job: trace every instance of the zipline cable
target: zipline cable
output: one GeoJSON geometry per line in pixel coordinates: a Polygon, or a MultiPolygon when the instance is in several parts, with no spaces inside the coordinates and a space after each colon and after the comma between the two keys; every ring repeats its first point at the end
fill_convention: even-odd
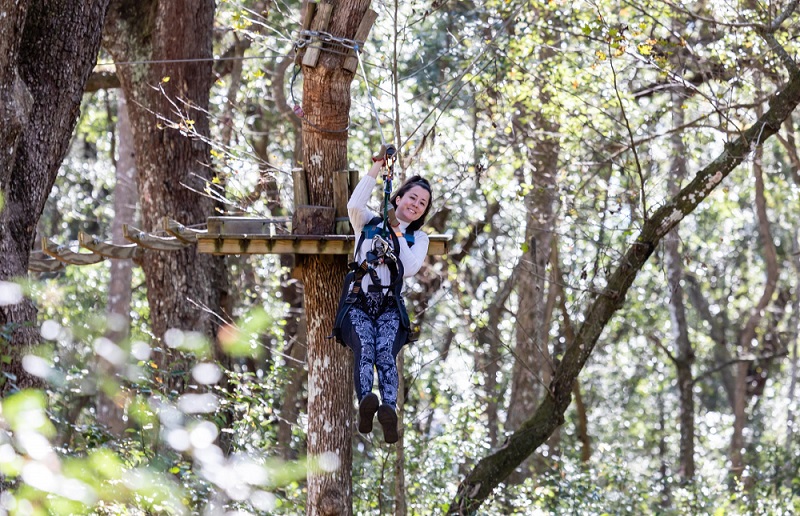
{"type": "Polygon", "coordinates": [[[371,93],[371,89],[365,71],[359,46],[357,42],[353,47],[367,92],[367,96],[369,100],[380,136],[382,145],[380,154],[378,158],[384,158],[384,192],[383,215],[383,226],[382,233],[384,237],[388,237],[390,231],[389,208],[395,160],[396,160],[396,150],[394,146],[390,144],[387,145],[381,125],[379,115],[376,108],[371,93]]]}
{"type": "Polygon", "coordinates": [[[380,122],[380,119],[371,94],[371,89],[366,76],[365,71],[361,57],[360,49],[358,43],[352,48],[355,52],[367,93],[368,98],[373,112],[380,135],[382,145],[386,147],[386,142],[380,122]]]}

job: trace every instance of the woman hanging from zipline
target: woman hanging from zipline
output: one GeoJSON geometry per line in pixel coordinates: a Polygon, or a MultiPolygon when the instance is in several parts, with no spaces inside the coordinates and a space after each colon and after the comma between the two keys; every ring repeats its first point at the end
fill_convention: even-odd
{"type": "Polygon", "coordinates": [[[354,381],[356,394],[359,401],[359,432],[366,434],[372,431],[374,417],[376,413],[387,443],[395,443],[398,439],[396,404],[399,381],[396,358],[410,336],[410,324],[402,296],[403,278],[414,276],[419,270],[427,254],[429,240],[427,234],[420,230],[430,209],[432,193],[429,182],[419,176],[410,177],[395,193],[390,195],[394,160],[394,147],[383,148],[367,175],[363,177],[354,190],[348,204],[349,219],[358,240],[350,273],[346,278],[334,331],[336,338],[352,350],[354,358],[354,381]],[[384,207],[382,217],[368,209],[367,205],[381,169],[385,171],[384,207]],[[377,371],[381,400],[372,392],[375,367],[377,371]]]}

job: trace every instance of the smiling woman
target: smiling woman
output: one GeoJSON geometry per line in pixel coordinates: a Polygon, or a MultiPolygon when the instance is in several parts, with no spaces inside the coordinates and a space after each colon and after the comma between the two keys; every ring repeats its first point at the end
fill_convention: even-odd
{"type": "Polygon", "coordinates": [[[427,234],[420,230],[430,209],[432,193],[429,182],[419,176],[410,177],[389,199],[392,208],[387,211],[385,219],[368,209],[367,203],[376,184],[378,174],[386,165],[385,159],[378,159],[367,174],[357,185],[348,204],[348,214],[358,240],[351,272],[346,280],[334,331],[336,338],[352,350],[354,358],[354,384],[359,403],[359,431],[366,434],[372,431],[374,417],[376,413],[383,429],[384,439],[387,443],[396,443],[398,438],[396,407],[397,402],[398,376],[396,357],[408,340],[410,333],[409,319],[402,296],[403,278],[415,275],[419,270],[427,253],[429,241],[427,234]],[[381,400],[372,392],[375,368],[377,371],[381,400]]]}

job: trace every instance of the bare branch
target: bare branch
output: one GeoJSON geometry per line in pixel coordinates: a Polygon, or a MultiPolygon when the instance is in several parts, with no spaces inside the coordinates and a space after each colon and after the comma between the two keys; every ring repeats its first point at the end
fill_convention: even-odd
{"type": "Polygon", "coordinates": [[[733,365],[744,362],[750,362],[767,361],[787,356],[788,352],[784,350],[780,352],[769,355],[761,356],[748,356],[733,358],[723,363],[696,376],[693,380],[693,384],[696,384],[708,377],[733,365]]]}

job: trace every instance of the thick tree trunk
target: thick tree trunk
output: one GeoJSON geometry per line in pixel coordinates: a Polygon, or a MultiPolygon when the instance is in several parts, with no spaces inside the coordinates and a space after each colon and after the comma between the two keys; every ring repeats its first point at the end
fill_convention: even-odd
{"type": "Polygon", "coordinates": [[[22,132],[26,125],[33,101],[31,94],[19,75],[18,68],[19,51],[29,1],[1,0],[0,10],[4,15],[0,20],[0,91],[0,148],[5,149],[0,155],[0,192],[4,192],[8,184],[15,161],[17,145],[22,132]]]}
{"type": "MultiPolygon", "coordinates": [[[[308,326],[309,401],[308,454],[320,460],[324,468],[309,475],[307,509],[309,515],[352,514],[352,418],[353,412],[352,355],[333,340],[326,339],[333,325],[347,259],[343,256],[310,256],[301,264],[308,326]]],[[[348,169],[346,128],[349,122],[351,73],[342,68],[343,56],[323,50],[316,67],[303,66],[303,106],[309,123],[304,125],[302,150],[309,205],[334,207],[334,188],[338,171],[348,169]]],[[[369,5],[369,0],[341,0],[333,3],[333,10],[328,32],[338,37],[352,38],[369,5]]]]}
{"type": "MultiPolygon", "coordinates": [[[[691,482],[695,473],[694,452],[694,415],[693,378],[692,367],[695,357],[693,348],[689,338],[684,299],[682,259],[679,248],[680,240],[678,226],[665,239],[665,257],[669,295],[669,306],[672,336],[677,353],[675,360],[680,404],[679,408],[680,444],[680,474],[683,482],[691,482]]],[[[672,138],[672,146],[675,158],[672,163],[672,178],[669,188],[670,195],[675,196],[680,190],[681,183],[686,176],[686,151],[681,132],[676,132],[672,138]]],[[[683,127],[684,117],[680,97],[673,95],[673,127],[683,127]]]]}
{"type": "Polygon", "coordinates": [[[751,152],[779,130],[781,125],[800,102],[800,73],[793,72],[789,84],[770,98],[770,109],[738,137],[727,145],[721,155],[697,173],[693,180],[647,219],[634,242],[624,253],[616,269],[609,274],[604,291],[589,304],[574,343],[568,347],[545,397],[532,417],[526,421],[520,429],[510,436],[508,445],[483,458],[461,483],[449,509],[454,514],[475,512],[492,492],[518,465],[541,445],[564,420],[564,413],[569,405],[574,382],[591,354],[602,332],[616,311],[623,305],[627,291],[661,239],[698,206],[751,152]]]}
{"type": "MultiPolygon", "coordinates": [[[[0,0],[0,70],[0,144],[3,150],[0,160],[0,190],[5,206],[0,215],[0,282],[26,277],[30,251],[32,247],[36,227],[66,151],[77,119],[84,86],[96,61],[108,0],[89,0],[78,2],[60,0],[18,1],[0,0]]],[[[1,392],[38,384],[37,380],[30,376],[22,369],[20,360],[30,346],[37,341],[36,310],[31,302],[24,301],[17,304],[0,307],[0,327],[10,325],[12,361],[4,370],[10,378],[16,378],[16,382],[5,382],[1,392]]]]}
{"type": "MultiPolygon", "coordinates": [[[[156,231],[165,215],[187,224],[203,223],[214,212],[215,201],[202,193],[215,175],[209,164],[208,121],[209,90],[213,82],[211,58],[214,0],[176,0],[167,2],[128,0],[113,0],[109,9],[104,43],[117,63],[147,60],[160,61],[198,59],[202,61],[118,64],[117,71],[127,100],[134,139],[137,174],[143,228],[156,231]]],[[[171,328],[200,332],[213,340],[216,334],[215,315],[220,313],[226,286],[223,258],[198,253],[194,246],[175,252],[147,252],[141,261],[146,280],[152,330],[158,340],[171,328]]],[[[171,366],[186,370],[182,365],[172,364],[168,351],[156,357],[161,371],[168,373],[171,366]]],[[[184,378],[170,375],[166,380],[173,386],[179,385],[184,378]]]]}

